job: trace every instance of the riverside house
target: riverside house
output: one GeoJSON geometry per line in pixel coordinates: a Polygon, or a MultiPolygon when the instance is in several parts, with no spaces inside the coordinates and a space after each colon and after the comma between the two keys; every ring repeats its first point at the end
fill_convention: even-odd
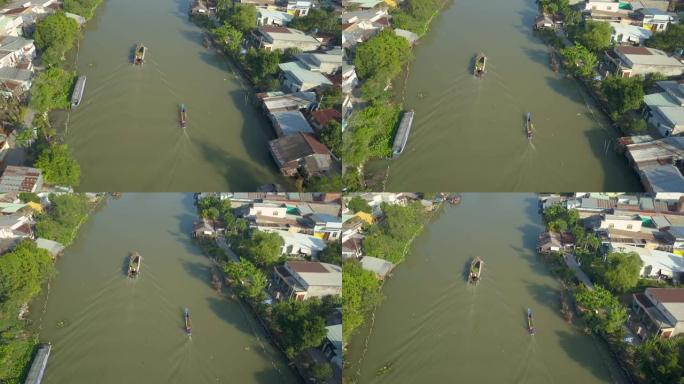
{"type": "Polygon", "coordinates": [[[262,48],[268,51],[279,50],[283,51],[288,48],[296,48],[304,52],[313,51],[317,50],[321,45],[320,41],[314,37],[303,32],[295,29],[277,26],[260,26],[252,35],[253,44],[258,48],[262,48]]]}
{"type": "Polygon", "coordinates": [[[298,133],[272,140],[269,143],[271,153],[282,174],[286,176],[295,176],[299,173],[310,176],[325,175],[331,170],[332,163],[331,154],[328,148],[311,135],[304,133],[298,133]]]}
{"type": "Polygon", "coordinates": [[[286,300],[291,298],[301,301],[313,297],[337,296],[341,295],[342,287],[342,271],[340,266],[326,263],[302,261],[288,261],[281,266],[274,267],[273,288],[275,292],[276,299],[286,300]]]}
{"type": "Polygon", "coordinates": [[[680,288],[648,288],[642,293],[633,294],[633,301],[632,308],[637,315],[630,319],[631,324],[636,333],[641,339],[645,339],[653,335],[663,338],[670,338],[684,333],[684,289],[680,288]]]}
{"type": "Polygon", "coordinates": [[[660,73],[666,76],[678,76],[684,73],[684,63],[674,57],[669,56],[663,51],[654,48],[629,46],[618,46],[610,50],[606,51],[605,57],[606,71],[621,77],[629,77],[639,75],[645,75],[655,73],[660,73]]]}
{"type": "Polygon", "coordinates": [[[13,166],[7,166],[0,179],[0,193],[11,192],[37,192],[41,190],[43,186],[43,178],[42,173],[39,169],[27,167],[13,166]]]}
{"type": "Polygon", "coordinates": [[[325,87],[331,86],[334,84],[328,78],[319,72],[312,71],[304,64],[296,60],[295,62],[281,63],[279,67],[282,73],[281,78],[284,88],[292,92],[309,91],[321,89],[325,87]]]}
{"type": "Polygon", "coordinates": [[[677,81],[660,81],[656,82],[661,92],[645,95],[644,100],[645,107],[643,113],[649,124],[657,128],[660,134],[665,137],[684,133],[684,79],[677,81]]]}

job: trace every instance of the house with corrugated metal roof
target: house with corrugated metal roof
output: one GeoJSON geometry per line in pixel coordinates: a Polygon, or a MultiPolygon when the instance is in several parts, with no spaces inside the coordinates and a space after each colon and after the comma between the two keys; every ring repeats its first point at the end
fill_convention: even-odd
{"type": "Polygon", "coordinates": [[[670,338],[684,333],[684,288],[648,288],[642,293],[633,294],[633,301],[632,308],[637,315],[630,319],[630,323],[638,335],[643,339],[653,336],[664,338],[670,338]]]}
{"type": "Polygon", "coordinates": [[[286,300],[291,298],[300,301],[314,297],[337,296],[341,295],[342,287],[342,270],[340,266],[326,263],[303,261],[287,261],[283,265],[274,267],[273,277],[275,294],[277,299],[286,300]]]}
{"type": "Polygon", "coordinates": [[[610,72],[617,76],[624,77],[629,77],[639,75],[644,75],[656,73],[660,73],[666,76],[678,76],[684,73],[684,63],[661,50],[641,46],[637,47],[633,46],[617,46],[611,50],[607,50],[605,56],[605,62],[610,72]]]}
{"type": "Polygon", "coordinates": [[[296,176],[300,171],[304,174],[310,176],[327,174],[330,170],[332,165],[331,154],[327,147],[311,135],[304,133],[297,133],[269,141],[270,151],[282,174],[289,176],[296,176]]]}
{"type": "Polygon", "coordinates": [[[253,33],[252,38],[257,48],[262,48],[268,51],[280,50],[283,51],[288,48],[296,48],[304,52],[313,51],[317,50],[321,45],[321,41],[310,35],[298,30],[290,28],[275,26],[261,26],[253,33]]]}
{"type": "Polygon", "coordinates": [[[284,88],[292,92],[307,91],[321,89],[325,87],[331,86],[334,84],[328,78],[319,72],[312,71],[306,66],[298,61],[293,62],[283,63],[278,65],[281,71],[281,78],[284,88]]]}

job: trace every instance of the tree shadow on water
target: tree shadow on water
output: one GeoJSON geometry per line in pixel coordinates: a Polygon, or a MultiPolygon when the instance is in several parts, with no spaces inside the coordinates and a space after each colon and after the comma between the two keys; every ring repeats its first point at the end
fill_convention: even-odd
{"type": "Polygon", "coordinates": [[[596,378],[602,382],[613,382],[608,367],[605,366],[605,360],[596,355],[602,353],[595,348],[599,348],[596,344],[585,338],[594,336],[587,336],[576,332],[562,331],[555,331],[560,345],[569,357],[578,363],[578,365],[592,373],[596,378]],[[593,347],[595,353],[588,353],[587,349],[593,347]]]}

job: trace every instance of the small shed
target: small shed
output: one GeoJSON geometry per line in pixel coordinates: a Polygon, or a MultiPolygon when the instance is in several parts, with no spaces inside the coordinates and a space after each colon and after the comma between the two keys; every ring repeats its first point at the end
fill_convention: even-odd
{"type": "Polygon", "coordinates": [[[371,271],[375,273],[378,279],[382,280],[389,275],[392,270],[394,266],[392,263],[386,260],[369,256],[364,256],[361,260],[361,265],[363,269],[371,271]]]}
{"type": "Polygon", "coordinates": [[[44,249],[48,251],[54,259],[58,256],[64,251],[65,247],[61,244],[55,241],[43,238],[36,239],[36,244],[38,248],[44,249]]]}

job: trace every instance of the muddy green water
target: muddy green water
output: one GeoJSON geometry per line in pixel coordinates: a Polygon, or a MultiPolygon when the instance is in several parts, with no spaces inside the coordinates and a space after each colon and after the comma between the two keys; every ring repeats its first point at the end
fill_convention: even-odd
{"type": "Polygon", "coordinates": [[[58,275],[51,283],[45,313],[39,310],[44,303],[36,303],[33,311],[35,325],[41,327],[40,340],[54,344],[44,383],[256,383],[299,383],[281,355],[268,344],[250,313],[239,303],[218,294],[210,285],[210,261],[200,253],[189,237],[194,213],[191,194],[124,194],[120,200],[111,200],[84,225],[78,238],[57,263],[58,275]],[[134,281],[125,277],[126,257],[131,250],[138,250],[143,257],[141,276],[134,281]],[[194,331],[190,339],[183,330],[183,307],[190,308],[194,331]],[[60,328],[57,323],[64,321],[65,326],[60,328]]]}
{"type": "Polygon", "coordinates": [[[203,47],[201,31],[189,21],[187,16],[188,0],[105,0],[85,29],[78,53],[77,71],[88,78],[82,105],[70,113],[66,138],[82,168],[82,191],[190,191],[255,190],[259,185],[271,182],[284,183],[269,153],[267,141],[276,137],[267,119],[251,101],[245,82],[231,72],[225,58],[203,47]],[[142,42],[149,48],[144,68],[131,65],[132,50],[137,42],[142,42]],[[179,103],[186,103],[188,110],[188,122],[185,131],[179,127],[179,103]]]}
{"type": "Polygon", "coordinates": [[[628,166],[625,157],[616,153],[611,145],[617,135],[576,81],[552,72],[549,66],[548,49],[533,34],[531,26],[537,11],[534,0],[453,0],[434,21],[430,30],[415,49],[405,87],[401,78],[395,86],[400,99],[405,95],[405,108],[415,110],[414,124],[405,151],[397,161],[372,161],[367,168],[377,184],[383,181],[389,164],[389,175],[386,186],[388,191],[421,190],[508,191],[585,190],[641,190],[636,175],[628,166]],[[478,51],[488,54],[487,73],[482,80],[472,76],[472,60],[478,51]],[[531,111],[536,132],[532,142],[528,142],[524,129],[525,115],[531,111]]]}
{"type": "Polygon", "coordinates": [[[448,207],[431,221],[414,243],[405,261],[384,286],[385,301],[378,308],[372,333],[367,326],[352,338],[350,350],[345,357],[349,366],[344,373],[349,377],[355,377],[359,383],[390,383],[394,384],[423,383],[622,383],[621,378],[603,347],[591,337],[565,322],[560,312],[559,285],[534,253],[536,238],[542,230],[535,196],[516,194],[465,194],[459,207],[448,207]],[[464,276],[470,260],[479,255],[484,261],[482,280],[477,287],[467,285],[464,276]],[[526,328],[526,312],[528,307],[533,310],[536,329],[534,337],[529,335],[526,328]],[[378,370],[389,363],[393,367],[386,373],[378,376],[378,370]]]}

